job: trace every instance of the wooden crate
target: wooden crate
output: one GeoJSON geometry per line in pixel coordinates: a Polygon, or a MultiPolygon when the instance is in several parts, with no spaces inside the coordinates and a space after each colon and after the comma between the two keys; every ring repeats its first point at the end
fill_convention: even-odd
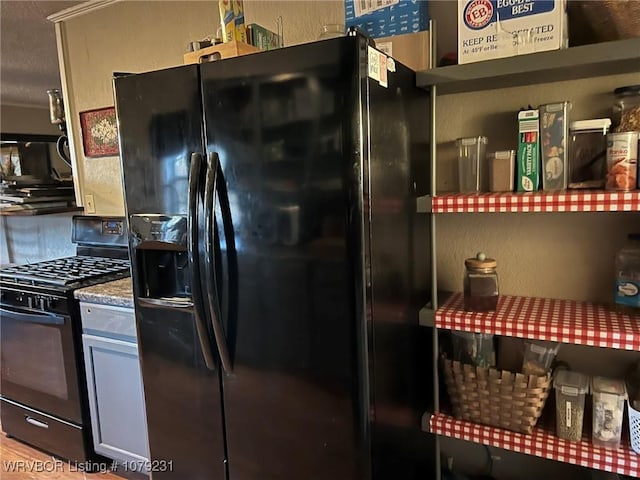
{"type": "Polygon", "coordinates": [[[238,56],[261,52],[261,50],[251,45],[241,42],[233,41],[215,45],[184,54],[183,58],[184,64],[194,64],[206,62],[209,56],[218,53],[220,54],[220,59],[232,58],[238,56]]]}

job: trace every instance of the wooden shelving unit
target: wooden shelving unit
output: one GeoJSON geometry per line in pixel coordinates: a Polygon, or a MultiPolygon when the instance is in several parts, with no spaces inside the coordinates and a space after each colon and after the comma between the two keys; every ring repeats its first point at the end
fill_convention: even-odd
{"type": "Polygon", "coordinates": [[[640,211],[640,191],[622,192],[616,192],[600,190],[596,191],[579,191],[516,193],[512,192],[500,193],[462,194],[458,193],[435,196],[432,200],[432,213],[519,213],[538,212],[542,213],[561,212],[605,212],[640,211]]]}
{"type": "Polygon", "coordinates": [[[640,317],[622,314],[611,310],[608,306],[594,303],[565,300],[511,296],[501,296],[497,311],[484,313],[463,311],[463,297],[461,293],[455,293],[435,312],[435,327],[445,329],[494,334],[498,335],[551,341],[640,352],[640,317]]]}
{"type": "Polygon", "coordinates": [[[429,432],[448,437],[500,448],[511,451],[599,470],[636,477],[640,477],[640,456],[628,448],[628,440],[617,450],[603,448],[595,446],[586,438],[576,442],[561,439],[544,429],[536,427],[531,435],[519,433],[495,427],[482,425],[456,419],[446,414],[435,414],[430,417],[429,432]]]}
{"type": "MultiPolygon", "coordinates": [[[[433,290],[431,302],[420,311],[419,324],[425,327],[433,327],[434,364],[437,365],[439,352],[438,329],[451,329],[496,334],[631,351],[640,351],[640,318],[611,312],[606,306],[567,300],[503,296],[497,312],[484,314],[463,312],[461,294],[456,294],[442,302],[438,295],[437,246],[439,214],[472,213],[511,213],[640,212],[640,192],[577,191],[518,193],[438,194],[436,178],[437,156],[437,105],[439,96],[493,90],[497,99],[501,95],[500,88],[527,86],[640,72],[640,37],[629,39],[461,65],[434,68],[417,73],[417,85],[429,91],[432,100],[429,115],[431,125],[429,138],[432,174],[429,195],[416,199],[416,212],[429,214],[431,233],[430,253],[432,266],[431,281],[433,290]]],[[[620,450],[610,450],[594,447],[587,438],[579,442],[569,442],[559,439],[549,431],[537,427],[531,436],[459,420],[440,412],[440,385],[436,371],[433,385],[434,397],[434,414],[425,413],[422,423],[423,430],[434,434],[502,448],[507,450],[600,470],[640,477],[640,456],[629,449],[628,438],[620,450]]],[[[436,442],[436,458],[440,458],[439,443],[436,442]]],[[[440,479],[441,471],[437,465],[435,477],[440,479]]]]}
{"type": "Polygon", "coordinates": [[[417,72],[417,85],[425,88],[438,87],[438,95],[476,91],[576,79],[637,72],[640,59],[640,37],[623,40],[593,44],[552,51],[536,53],[467,64],[443,67],[417,72]]]}

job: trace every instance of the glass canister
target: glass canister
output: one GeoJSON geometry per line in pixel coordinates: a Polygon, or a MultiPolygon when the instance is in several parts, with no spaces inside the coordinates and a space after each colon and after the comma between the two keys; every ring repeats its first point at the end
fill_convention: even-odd
{"type": "Polygon", "coordinates": [[[475,258],[467,258],[465,261],[465,271],[463,283],[464,291],[464,309],[467,311],[480,312],[495,311],[497,307],[499,295],[498,284],[498,276],[496,271],[497,263],[495,259],[487,258],[483,252],[477,254],[475,258]]]}
{"type": "Polygon", "coordinates": [[[458,167],[459,189],[460,193],[475,193],[488,191],[488,177],[487,166],[485,157],[488,140],[487,137],[481,136],[475,137],[461,138],[456,140],[456,144],[458,148],[458,167]]]}
{"type": "Polygon", "coordinates": [[[613,112],[615,128],[614,132],[636,132],[640,131],[640,85],[618,87],[614,90],[615,100],[613,107],[613,112]]]}

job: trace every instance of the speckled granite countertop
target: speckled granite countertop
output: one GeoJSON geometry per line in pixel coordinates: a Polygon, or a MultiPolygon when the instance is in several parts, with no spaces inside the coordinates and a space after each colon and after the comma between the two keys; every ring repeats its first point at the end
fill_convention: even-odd
{"type": "Polygon", "coordinates": [[[82,301],[107,305],[133,308],[133,298],[131,277],[121,279],[92,286],[76,290],[74,294],[76,298],[82,301]]]}

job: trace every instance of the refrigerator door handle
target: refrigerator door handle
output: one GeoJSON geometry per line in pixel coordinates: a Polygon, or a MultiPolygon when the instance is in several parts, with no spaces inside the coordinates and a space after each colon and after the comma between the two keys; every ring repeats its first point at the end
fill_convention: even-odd
{"type": "Polygon", "coordinates": [[[200,289],[200,277],[198,255],[198,220],[197,216],[198,206],[197,202],[199,181],[201,175],[202,155],[198,153],[192,153],[189,172],[188,187],[187,249],[188,255],[188,260],[192,275],[193,311],[198,338],[206,367],[210,370],[215,370],[216,366],[213,353],[204,319],[202,308],[202,293],[200,289]]]}
{"type": "Polygon", "coordinates": [[[206,292],[214,336],[224,374],[230,375],[234,372],[228,349],[225,334],[221,322],[222,314],[219,301],[215,272],[214,228],[215,202],[216,185],[219,165],[219,158],[216,152],[211,152],[207,158],[207,168],[205,180],[204,211],[204,228],[206,233],[205,244],[206,292]]]}
{"type": "Polygon", "coordinates": [[[236,337],[237,325],[232,324],[232,319],[237,320],[238,283],[237,270],[237,262],[233,227],[231,219],[231,211],[224,173],[220,167],[218,169],[218,179],[216,187],[219,206],[219,210],[221,213],[226,247],[227,259],[227,267],[224,272],[225,274],[224,282],[226,295],[225,299],[226,303],[226,317],[224,325],[227,326],[227,342],[232,359],[235,351],[233,347],[236,337]]]}

